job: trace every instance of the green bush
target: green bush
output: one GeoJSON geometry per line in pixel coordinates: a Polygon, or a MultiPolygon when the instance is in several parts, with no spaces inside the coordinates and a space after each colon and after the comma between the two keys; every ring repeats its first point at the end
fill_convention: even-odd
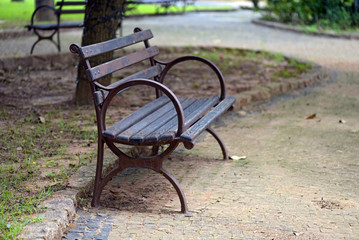
{"type": "Polygon", "coordinates": [[[343,29],[354,28],[359,26],[359,17],[358,8],[355,4],[355,0],[280,0],[267,0],[269,9],[279,21],[286,23],[303,24],[307,25],[316,24],[323,27],[327,27],[343,29]]]}

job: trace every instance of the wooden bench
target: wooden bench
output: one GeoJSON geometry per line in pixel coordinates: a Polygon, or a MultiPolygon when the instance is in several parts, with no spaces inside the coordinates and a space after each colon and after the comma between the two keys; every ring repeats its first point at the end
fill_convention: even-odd
{"type": "Polygon", "coordinates": [[[40,41],[44,40],[48,40],[55,44],[59,52],[61,51],[60,36],[60,29],[79,28],[83,28],[83,21],[79,22],[65,22],[61,21],[61,16],[64,14],[84,14],[87,1],[67,1],[63,0],[56,3],[55,8],[47,5],[42,5],[36,8],[33,13],[31,19],[31,23],[25,26],[29,31],[32,30],[36,34],[38,38],[32,46],[30,53],[32,54],[35,47],[40,41]],[[48,23],[35,23],[36,14],[43,9],[49,9],[54,12],[54,14],[56,17],[56,21],[48,23]],[[57,42],[52,38],[57,34],[57,42]],[[83,8],[79,9],[78,6],[83,6],[83,8]],[[50,32],[50,34],[46,33],[50,32]]]}
{"type": "MultiPolygon", "coordinates": [[[[38,38],[32,46],[30,53],[32,54],[35,47],[40,41],[44,40],[48,40],[55,44],[59,52],[61,51],[60,34],[60,29],[83,28],[84,24],[83,21],[77,22],[72,22],[62,21],[61,18],[62,15],[75,14],[84,14],[87,1],[67,1],[63,0],[56,3],[55,8],[47,5],[43,5],[36,8],[33,13],[31,19],[31,24],[24,26],[30,31],[32,29],[38,38]],[[48,23],[35,23],[36,14],[43,9],[49,9],[53,12],[56,17],[56,21],[48,23]],[[57,35],[57,41],[53,40],[55,35],[57,35]],[[50,32],[50,34],[46,33],[50,32]]],[[[121,21],[119,22],[118,27],[120,30],[120,34],[122,37],[122,29],[123,9],[121,10],[120,19],[121,21]]]]}
{"type": "Polygon", "coordinates": [[[93,97],[97,119],[98,137],[98,157],[92,204],[94,206],[98,206],[102,189],[116,174],[129,167],[148,168],[162,174],[168,179],[176,190],[180,199],[182,212],[188,213],[187,205],[184,194],[175,178],[165,171],[162,167],[162,163],[182,142],[187,149],[194,148],[195,140],[202,132],[207,131],[216,139],[221,148],[224,160],[228,158],[226,149],[220,138],[210,127],[211,123],[233,106],[236,98],[225,95],[225,84],[220,70],[210,61],[198,56],[184,56],[168,62],[159,61],[155,58],[159,53],[159,49],[155,46],[150,46],[149,41],[153,36],[151,31],[135,28],[134,33],[127,36],[92,45],[81,47],[75,43],[70,46],[70,51],[79,55],[82,63],[86,70],[87,77],[93,91],[93,97]],[[192,97],[188,98],[176,96],[169,88],[164,85],[167,73],[178,64],[188,61],[193,64],[193,60],[208,67],[218,81],[218,89],[221,93],[217,96],[202,98],[192,97]],[[135,86],[154,88],[156,93],[153,100],[111,126],[107,126],[106,122],[107,110],[115,96],[120,95],[135,86]],[[140,62],[147,62],[149,67],[106,86],[101,85],[97,80],[102,77],[131,66],[140,62]],[[144,47],[139,50],[131,47],[133,52],[125,56],[121,56],[97,66],[91,66],[89,58],[140,43],[144,43],[144,47]],[[131,157],[118,147],[118,144],[141,146],[152,146],[152,155],[147,157],[131,157]],[[117,165],[107,173],[103,173],[104,143],[118,158],[117,165]],[[158,151],[159,147],[164,145],[168,146],[162,151],[158,151]]]}

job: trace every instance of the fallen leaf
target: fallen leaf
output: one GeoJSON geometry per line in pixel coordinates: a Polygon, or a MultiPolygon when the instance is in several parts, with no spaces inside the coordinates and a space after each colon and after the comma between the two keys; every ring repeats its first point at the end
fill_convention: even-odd
{"type": "Polygon", "coordinates": [[[238,111],[239,115],[243,117],[247,115],[247,112],[243,111],[239,111],[239,113],[238,111]]]}
{"type": "Polygon", "coordinates": [[[232,159],[234,161],[244,160],[248,157],[244,156],[238,156],[234,155],[229,158],[232,159]]]}
{"type": "Polygon", "coordinates": [[[303,234],[302,232],[293,232],[294,237],[295,236],[299,236],[303,234]]]}
{"type": "Polygon", "coordinates": [[[343,124],[347,122],[344,120],[338,120],[340,121],[338,122],[343,124]]]}
{"type": "Polygon", "coordinates": [[[43,117],[39,117],[39,123],[45,123],[45,118],[43,117]]]}
{"type": "Polygon", "coordinates": [[[316,113],[315,113],[311,115],[306,117],[306,119],[314,119],[316,117],[316,113]]]}

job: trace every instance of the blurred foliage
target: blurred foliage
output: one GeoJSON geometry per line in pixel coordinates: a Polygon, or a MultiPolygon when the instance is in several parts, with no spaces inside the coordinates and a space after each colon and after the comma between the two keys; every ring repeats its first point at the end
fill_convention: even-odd
{"type": "Polygon", "coordinates": [[[264,18],[271,18],[274,20],[278,20],[285,23],[302,24],[309,25],[316,24],[324,28],[329,27],[335,29],[347,29],[359,27],[359,14],[358,10],[359,0],[282,0],[267,0],[268,8],[269,11],[264,18]]]}

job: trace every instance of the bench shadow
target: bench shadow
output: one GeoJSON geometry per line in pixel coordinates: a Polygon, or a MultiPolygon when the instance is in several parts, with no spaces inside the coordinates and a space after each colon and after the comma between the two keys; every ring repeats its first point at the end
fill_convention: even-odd
{"type": "MultiPolygon", "coordinates": [[[[101,196],[100,203],[101,208],[111,209],[117,211],[126,211],[134,213],[148,213],[172,215],[175,214],[180,214],[181,205],[177,193],[169,181],[165,177],[160,174],[148,169],[134,168],[129,168],[120,173],[111,180],[104,189],[101,196]]],[[[180,183],[187,180],[184,178],[188,178],[202,180],[198,177],[192,178],[189,176],[195,176],[198,169],[204,164],[215,164],[224,160],[214,159],[207,159],[203,158],[182,156],[178,154],[175,154],[164,161],[164,166],[180,183]]],[[[181,186],[186,195],[186,186],[181,186]]],[[[90,202],[90,197],[87,202],[90,202]]]]}

